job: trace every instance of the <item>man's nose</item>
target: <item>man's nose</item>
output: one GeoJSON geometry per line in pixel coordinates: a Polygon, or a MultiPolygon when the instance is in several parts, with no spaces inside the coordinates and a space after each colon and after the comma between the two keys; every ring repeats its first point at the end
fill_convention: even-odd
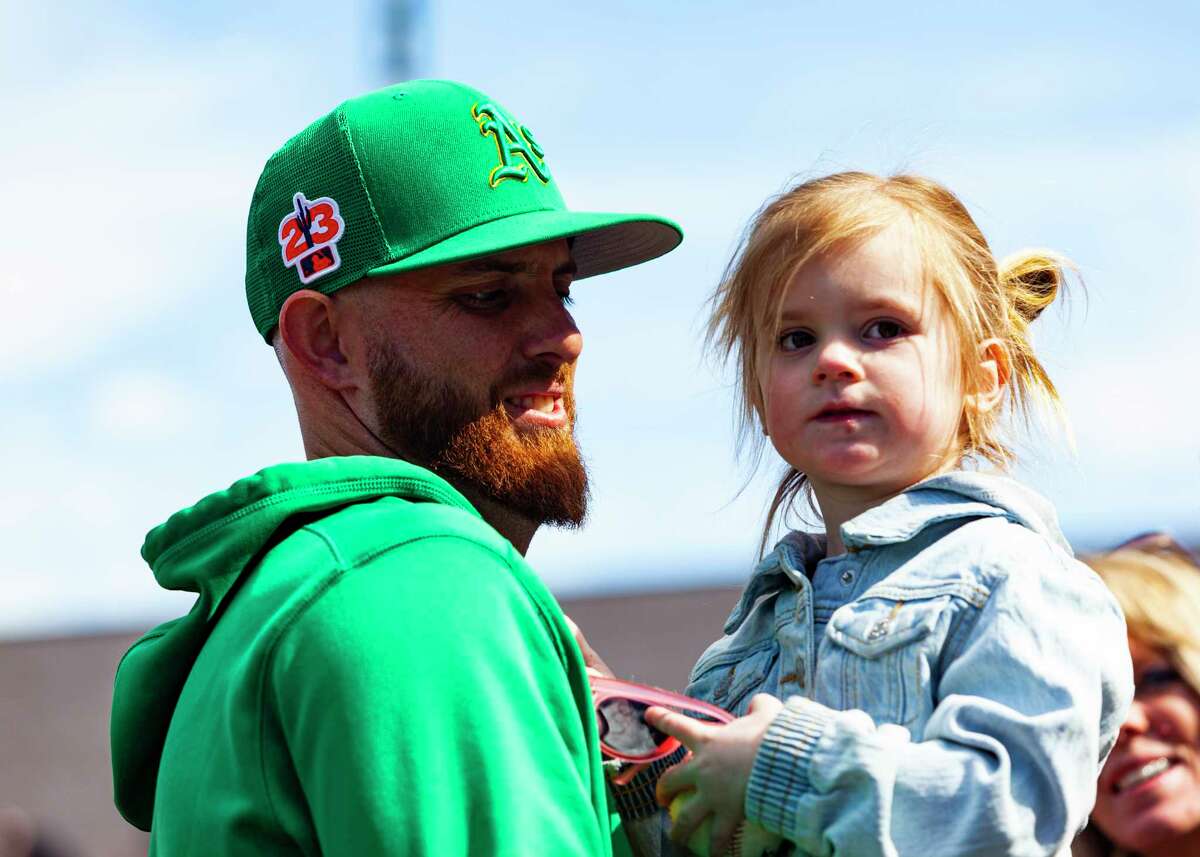
{"type": "Polygon", "coordinates": [[[813,372],[813,383],[820,384],[836,380],[845,381],[856,381],[862,379],[862,371],[859,351],[841,339],[832,339],[819,346],[816,363],[813,372]]]}
{"type": "Polygon", "coordinates": [[[582,351],[582,336],[573,318],[557,294],[553,300],[540,302],[531,319],[523,344],[523,353],[526,358],[545,362],[556,367],[565,363],[574,363],[582,351]]]}

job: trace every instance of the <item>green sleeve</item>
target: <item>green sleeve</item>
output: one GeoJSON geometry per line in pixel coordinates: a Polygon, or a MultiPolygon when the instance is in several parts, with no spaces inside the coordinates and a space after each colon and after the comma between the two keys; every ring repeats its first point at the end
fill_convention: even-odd
{"type": "Polygon", "coordinates": [[[273,701],[323,855],[498,855],[502,854],[609,855],[608,810],[593,804],[592,769],[585,729],[548,625],[501,557],[472,542],[448,537],[416,541],[346,571],[313,600],[284,635],[269,669],[273,701]]]}
{"type": "Polygon", "coordinates": [[[623,821],[618,813],[614,811],[610,815],[611,840],[613,857],[635,857],[631,847],[623,821]]]}

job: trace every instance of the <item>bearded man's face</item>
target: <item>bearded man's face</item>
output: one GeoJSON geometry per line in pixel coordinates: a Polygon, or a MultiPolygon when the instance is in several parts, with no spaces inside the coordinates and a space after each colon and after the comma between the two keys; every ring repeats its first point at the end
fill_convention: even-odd
{"type": "Polygon", "coordinates": [[[438,473],[455,485],[468,485],[533,522],[576,528],[585,518],[588,495],[587,474],[574,437],[573,363],[564,363],[554,369],[540,363],[529,363],[484,387],[472,388],[409,363],[398,344],[379,342],[371,347],[370,372],[376,405],[376,427],[382,440],[407,458],[438,473]],[[514,420],[513,411],[546,412],[548,425],[528,424],[531,420],[514,420]],[[521,395],[528,390],[539,390],[539,395],[521,395]],[[549,419],[559,410],[558,420],[549,419]]]}

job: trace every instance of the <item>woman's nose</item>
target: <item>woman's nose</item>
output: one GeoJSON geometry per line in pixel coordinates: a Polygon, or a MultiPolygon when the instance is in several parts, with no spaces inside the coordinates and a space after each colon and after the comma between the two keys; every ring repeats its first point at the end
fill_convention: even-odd
{"type": "Polygon", "coordinates": [[[1151,730],[1151,717],[1146,703],[1142,700],[1135,698],[1130,707],[1125,720],[1120,729],[1119,738],[1123,740],[1136,735],[1145,735],[1151,730]]]}

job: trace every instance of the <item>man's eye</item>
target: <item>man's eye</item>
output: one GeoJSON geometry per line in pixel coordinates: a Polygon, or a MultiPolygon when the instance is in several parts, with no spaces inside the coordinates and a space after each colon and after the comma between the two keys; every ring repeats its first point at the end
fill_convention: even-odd
{"type": "Polygon", "coordinates": [[[565,306],[570,306],[574,304],[576,300],[571,296],[569,288],[565,290],[560,290],[558,293],[561,303],[565,306]]]}
{"type": "Polygon", "coordinates": [[[781,350],[786,352],[799,350],[811,345],[815,342],[815,338],[810,332],[801,330],[787,332],[780,336],[779,341],[779,345],[781,350]]]}
{"type": "Polygon", "coordinates": [[[1182,682],[1182,676],[1174,669],[1170,667],[1159,667],[1150,669],[1143,673],[1136,683],[1135,688],[1135,694],[1152,693],[1166,689],[1182,682]]]}
{"type": "Polygon", "coordinates": [[[455,298],[459,303],[468,309],[486,311],[504,309],[508,304],[510,299],[507,289],[489,289],[480,291],[459,293],[455,298]]]}
{"type": "Polygon", "coordinates": [[[882,319],[871,323],[864,331],[864,337],[868,339],[876,339],[889,340],[902,336],[905,332],[905,328],[898,322],[892,320],[882,319]]]}

